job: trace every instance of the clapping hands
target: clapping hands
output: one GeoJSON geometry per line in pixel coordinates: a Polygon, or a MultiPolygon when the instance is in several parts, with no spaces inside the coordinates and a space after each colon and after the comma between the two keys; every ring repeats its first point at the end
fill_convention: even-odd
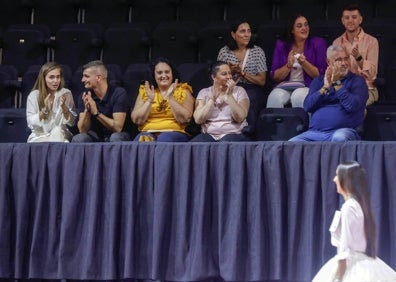
{"type": "Polygon", "coordinates": [[[355,58],[358,58],[360,55],[359,48],[357,44],[351,51],[351,55],[355,58]]]}
{"type": "MultiPolygon", "coordinates": [[[[145,81],[145,87],[148,98],[151,101],[153,101],[155,97],[155,89],[153,85],[149,85],[151,84],[147,81],[145,81]]],[[[163,98],[167,100],[168,99],[172,96],[178,84],[178,79],[175,79],[175,80],[170,86],[166,92],[164,97],[163,98]]]]}
{"type": "Polygon", "coordinates": [[[173,94],[178,84],[178,79],[174,79],[176,80],[171,84],[166,93],[166,95],[165,99],[169,99],[170,96],[173,96],[173,94]]]}
{"type": "Polygon", "coordinates": [[[226,95],[232,95],[234,88],[236,84],[236,81],[232,80],[234,79],[230,79],[226,82],[227,88],[225,92],[226,95]]]}
{"type": "Polygon", "coordinates": [[[149,100],[152,101],[154,100],[155,96],[155,90],[153,85],[149,85],[151,84],[147,81],[145,81],[145,85],[146,93],[148,97],[149,100]]]}
{"type": "Polygon", "coordinates": [[[326,88],[330,88],[331,84],[336,81],[342,79],[344,76],[344,71],[342,67],[342,63],[339,61],[334,61],[333,63],[328,66],[325,72],[324,79],[324,85],[326,88]]]}
{"type": "Polygon", "coordinates": [[[92,114],[97,112],[97,108],[96,103],[93,99],[90,91],[88,91],[83,93],[82,99],[85,106],[85,109],[91,113],[92,114]]]}

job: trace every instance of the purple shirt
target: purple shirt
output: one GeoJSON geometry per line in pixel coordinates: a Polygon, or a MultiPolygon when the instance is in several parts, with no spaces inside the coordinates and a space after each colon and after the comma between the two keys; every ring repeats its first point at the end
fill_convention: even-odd
{"type": "MultiPolygon", "coordinates": [[[[320,74],[324,74],[327,67],[326,56],[327,45],[326,41],[322,38],[318,37],[309,37],[305,42],[304,50],[304,54],[306,58],[310,63],[318,68],[320,74]]],[[[275,46],[270,74],[270,75],[273,80],[275,70],[287,64],[288,56],[292,46],[284,41],[280,40],[277,40],[275,46]]],[[[303,73],[305,86],[309,87],[312,79],[304,70],[303,73]]],[[[290,80],[290,73],[285,79],[285,81],[290,80]]]]}

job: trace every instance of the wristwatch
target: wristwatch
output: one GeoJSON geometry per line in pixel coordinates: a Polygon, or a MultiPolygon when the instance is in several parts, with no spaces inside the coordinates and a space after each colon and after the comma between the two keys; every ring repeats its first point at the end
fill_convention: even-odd
{"type": "Polygon", "coordinates": [[[97,111],[97,113],[93,115],[96,119],[101,113],[100,111],[99,111],[97,111]]]}
{"type": "Polygon", "coordinates": [[[332,82],[333,87],[334,86],[338,86],[341,85],[341,81],[339,80],[332,82]]]}

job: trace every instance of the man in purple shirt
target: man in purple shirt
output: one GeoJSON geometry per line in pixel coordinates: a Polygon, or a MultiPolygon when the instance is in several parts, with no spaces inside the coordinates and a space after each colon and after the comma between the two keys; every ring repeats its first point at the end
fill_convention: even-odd
{"type": "Polygon", "coordinates": [[[314,79],[311,84],[308,95],[304,101],[304,110],[312,114],[311,115],[309,130],[290,139],[290,141],[329,141],[340,142],[352,140],[360,140],[360,137],[356,129],[362,126],[364,119],[366,102],[368,98],[368,88],[363,77],[350,72],[350,57],[346,50],[341,45],[332,45],[327,50],[327,59],[328,65],[325,74],[314,79]]]}

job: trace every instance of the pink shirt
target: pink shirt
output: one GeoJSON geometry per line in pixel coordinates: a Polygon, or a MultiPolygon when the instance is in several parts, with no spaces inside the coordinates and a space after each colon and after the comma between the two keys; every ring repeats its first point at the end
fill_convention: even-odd
{"type": "Polygon", "coordinates": [[[333,45],[340,45],[344,46],[350,55],[353,48],[358,45],[359,52],[363,58],[363,68],[360,68],[355,58],[351,55],[351,62],[350,69],[351,71],[364,77],[369,88],[375,88],[374,81],[377,77],[378,67],[379,47],[378,40],[374,37],[364,32],[362,28],[358,35],[354,38],[352,43],[348,41],[345,31],[341,36],[334,40],[333,45]]]}
{"type": "MultiPolygon", "coordinates": [[[[217,101],[208,118],[201,126],[203,133],[207,133],[211,135],[215,140],[221,139],[224,135],[232,133],[241,133],[242,128],[248,125],[246,119],[243,122],[239,123],[233,120],[230,107],[225,100],[224,102],[222,97],[218,97],[217,101]]],[[[235,86],[234,90],[232,95],[238,103],[244,99],[249,99],[245,89],[239,86],[235,86]]],[[[211,99],[213,86],[203,89],[198,93],[197,100],[207,100],[211,99]]]]}

